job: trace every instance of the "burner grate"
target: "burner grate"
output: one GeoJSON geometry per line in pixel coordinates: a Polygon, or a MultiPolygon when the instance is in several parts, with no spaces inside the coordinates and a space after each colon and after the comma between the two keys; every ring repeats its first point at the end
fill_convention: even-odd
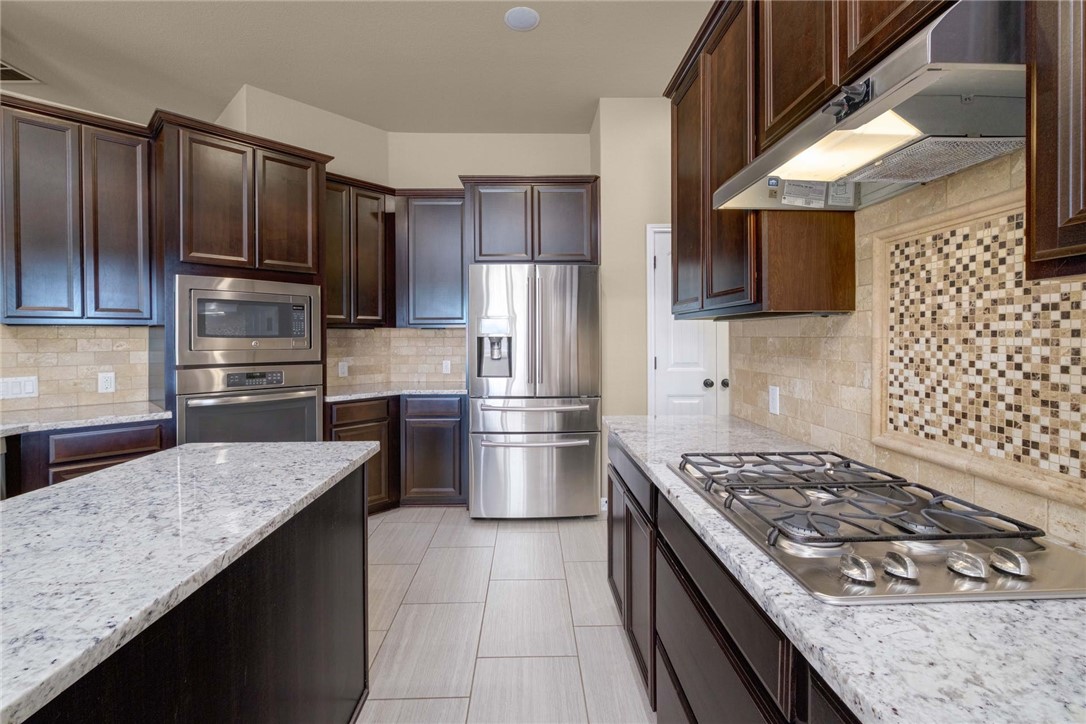
{"type": "Polygon", "coordinates": [[[769,483],[800,484],[805,483],[852,483],[898,481],[905,482],[904,478],[829,451],[807,452],[688,453],[682,455],[680,470],[698,475],[708,492],[716,484],[747,484],[753,486],[769,483]]]}

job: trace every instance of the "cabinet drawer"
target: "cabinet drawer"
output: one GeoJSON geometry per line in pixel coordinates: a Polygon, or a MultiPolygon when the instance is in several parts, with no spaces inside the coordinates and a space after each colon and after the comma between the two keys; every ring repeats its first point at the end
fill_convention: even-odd
{"type": "Polygon", "coordinates": [[[49,465],[106,457],[125,455],[132,455],[160,450],[163,446],[161,424],[125,428],[73,433],[56,434],[49,437],[48,460],[49,465]]]}
{"type": "Polygon", "coordinates": [[[659,535],[665,540],[724,628],[783,712],[788,713],[792,707],[791,672],[795,662],[790,642],[764,616],[742,590],[739,585],[694,534],[667,500],[663,498],[659,503],[658,515],[659,535]]]}
{"type": "Polygon", "coordinates": [[[389,401],[385,399],[374,399],[356,402],[338,403],[332,405],[331,416],[331,423],[333,427],[351,423],[375,421],[387,418],[389,414],[389,401]]]}
{"type": "Polygon", "coordinates": [[[48,484],[52,485],[63,482],[107,468],[137,459],[143,455],[134,455],[125,457],[52,467],[48,471],[48,484]]]}
{"type": "Polygon", "coordinates": [[[613,439],[609,439],[608,450],[609,459],[620,480],[628,490],[651,522],[655,520],[655,512],[651,507],[653,484],[641,471],[625,451],[613,439]]]}
{"type": "Polygon", "coordinates": [[[405,397],[404,402],[404,417],[440,417],[459,418],[461,414],[461,401],[459,397],[451,396],[447,397],[405,397]]]}

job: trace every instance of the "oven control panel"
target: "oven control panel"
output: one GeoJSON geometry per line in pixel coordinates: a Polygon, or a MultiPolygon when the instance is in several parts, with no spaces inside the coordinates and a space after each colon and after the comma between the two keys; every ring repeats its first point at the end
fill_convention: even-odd
{"type": "Polygon", "coordinates": [[[284,381],[284,373],[281,371],[255,372],[233,373],[227,373],[227,386],[231,388],[238,387],[268,386],[273,385],[282,385],[284,381]]]}

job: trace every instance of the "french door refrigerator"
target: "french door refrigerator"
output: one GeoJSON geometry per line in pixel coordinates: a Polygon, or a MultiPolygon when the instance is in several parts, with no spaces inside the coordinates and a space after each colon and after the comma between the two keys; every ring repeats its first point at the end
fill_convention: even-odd
{"type": "Polygon", "coordinates": [[[468,378],[470,401],[470,464],[469,507],[472,518],[572,517],[598,514],[600,505],[600,467],[601,463],[599,275],[598,266],[535,264],[476,264],[469,267],[468,378]]]}

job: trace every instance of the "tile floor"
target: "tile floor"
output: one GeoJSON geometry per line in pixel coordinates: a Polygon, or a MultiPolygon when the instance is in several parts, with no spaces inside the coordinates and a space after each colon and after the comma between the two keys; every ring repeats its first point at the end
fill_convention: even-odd
{"type": "Polygon", "coordinates": [[[601,518],[568,520],[504,521],[472,521],[463,508],[403,508],[371,516],[369,602],[371,689],[361,722],[500,722],[504,724],[527,722],[611,722],[625,724],[654,721],[606,579],[606,522],[601,518]]]}

